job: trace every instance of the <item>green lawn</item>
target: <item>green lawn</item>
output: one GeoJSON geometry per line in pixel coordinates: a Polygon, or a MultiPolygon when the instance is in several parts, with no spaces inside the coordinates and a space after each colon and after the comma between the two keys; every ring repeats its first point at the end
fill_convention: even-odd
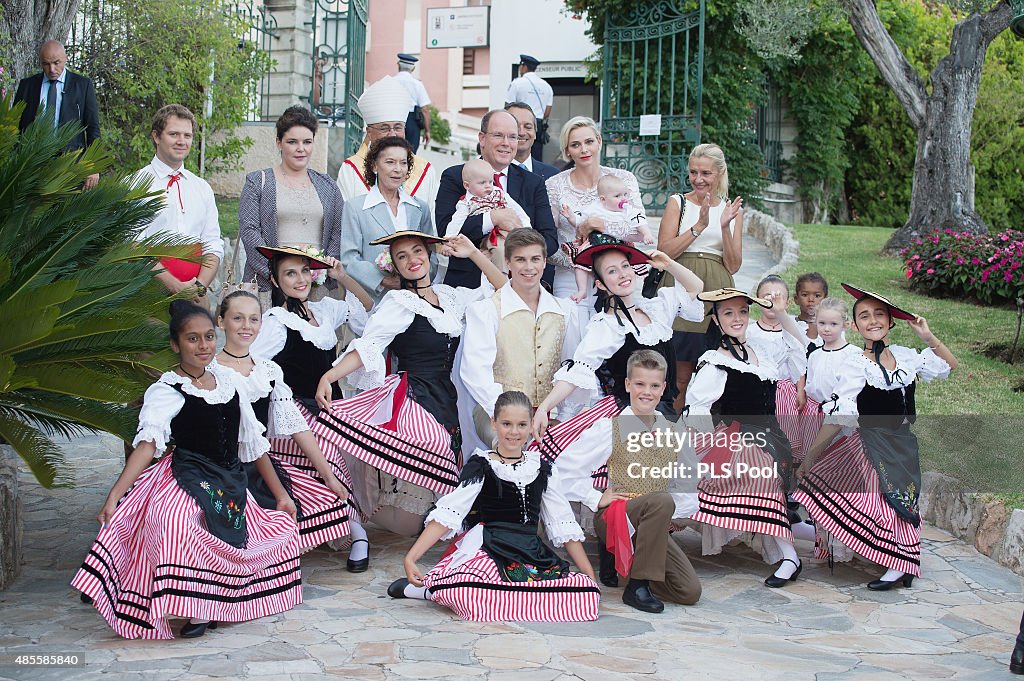
{"type": "Polygon", "coordinates": [[[233,198],[217,197],[216,201],[219,215],[219,219],[221,234],[224,239],[234,239],[238,234],[238,216],[239,198],[233,198]]]}
{"type": "MultiPolygon", "coordinates": [[[[922,469],[943,471],[966,482],[979,491],[999,493],[1001,497],[1019,506],[1024,492],[1019,425],[1024,409],[1024,393],[1014,392],[1014,385],[1024,382],[1024,360],[1014,367],[982,355],[980,346],[993,342],[1011,343],[1017,315],[1015,309],[986,307],[951,299],[932,298],[908,290],[900,259],[879,254],[891,232],[885,229],[843,226],[793,225],[800,246],[799,265],[783,274],[791,286],[799,273],[814,270],[824,275],[830,284],[830,293],[852,300],[838,285],[845,281],[889,297],[894,303],[926,318],[930,327],[958,358],[960,364],[948,379],[920,385],[917,391],[917,412],[922,415],[916,430],[922,444],[922,469]]],[[[923,345],[902,321],[890,336],[894,343],[920,349],[923,345]]],[[[857,343],[857,331],[849,330],[846,338],[857,343]]]]}

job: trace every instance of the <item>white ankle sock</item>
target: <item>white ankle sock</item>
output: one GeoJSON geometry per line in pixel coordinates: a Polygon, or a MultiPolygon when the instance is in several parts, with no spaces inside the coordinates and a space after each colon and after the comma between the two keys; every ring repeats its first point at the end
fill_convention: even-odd
{"type": "Polygon", "coordinates": [[[430,592],[428,588],[424,586],[416,586],[409,583],[404,588],[404,594],[406,598],[415,599],[430,600],[430,592]]]}
{"type": "Polygon", "coordinates": [[[189,620],[189,624],[200,624],[209,623],[210,621],[211,620],[204,619],[190,618],[189,620]]]}
{"type": "Polygon", "coordinates": [[[806,541],[815,541],[816,537],[816,530],[813,524],[806,522],[794,523],[791,528],[795,539],[806,541]]]}
{"type": "Polygon", "coordinates": [[[801,563],[793,543],[775,536],[775,541],[783,555],[784,560],[774,574],[779,578],[787,579],[793,575],[801,563]]]}
{"type": "Polygon", "coordinates": [[[360,540],[367,540],[367,533],[361,524],[351,516],[349,520],[352,542],[350,550],[349,559],[356,561],[364,559],[368,556],[369,545],[368,541],[357,541],[360,540]]]}
{"type": "Polygon", "coordinates": [[[894,582],[900,580],[905,574],[905,573],[891,569],[889,569],[879,578],[884,581],[894,582]]]}

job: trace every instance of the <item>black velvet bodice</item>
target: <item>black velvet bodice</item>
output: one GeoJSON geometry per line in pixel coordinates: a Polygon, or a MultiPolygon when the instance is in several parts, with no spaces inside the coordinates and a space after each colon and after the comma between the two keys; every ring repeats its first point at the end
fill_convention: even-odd
{"type": "MultiPolygon", "coordinates": [[[[336,349],[322,350],[310,342],[303,339],[298,331],[286,327],[287,337],[285,347],[272,359],[281,367],[285,381],[297,398],[309,400],[315,399],[317,387],[322,376],[331,369],[336,358],[336,349]]],[[[332,400],[341,399],[342,393],[337,383],[332,383],[332,400]]]]}
{"type": "Polygon", "coordinates": [[[388,349],[397,361],[396,371],[407,372],[410,396],[433,416],[441,425],[450,430],[458,426],[457,393],[450,377],[460,338],[449,336],[434,329],[427,318],[417,314],[408,328],[394,338],[388,349]]]}
{"type": "Polygon", "coordinates": [[[537,477],[525,487],[525,495],[521,494],[518,487],[514,483],[500,479],[488,462],[481,457],[472,457],[463,468],[461,477],[462,484],[482,480],[483,486],[466,521],[467,527],[482,522],[486,524],[500,522],[517,524],[538,525],[542,500],[552,468],[550,462],[542,461],[537,477]]]}
{"type": "Polygon", "coordinates": [[[858,414],[862,417],[869,417],[866,425],[891,426],[898,426],[906,420],[913,424],[916,416],[915,381],[903,389],[884,390],[866,384],[857,397],[858,414]]]}
{"type": "Polygon", "coordinates": [[[271,384],[272,388],[271,393],[270,393],[254,402],[251,403],[254,412],[258,421],[266,427],[269,428],[269,414],[270,402],[274,384],[272,380],[271,384]]]}
{"type": "Polygon", "coordinates": [[[633,352],[640,349],[649,349],[659,352],[666,360],[668,367],[666,378],[666,388],[658,407],[658,411],[666,415],[676,416],[672,406],[678,392],[676,381],[676,362],[671,340],[663,341],[651,346],[641,344],[632,333],[627,333],[622,346],[613,355],[603,362],[596,372],[598,380],[605,395],[614,395],[621,404],[629,404],[629,398],[624,384],[626,376],[628,359],[633,352]]]}
{"type": "Polygon", "coordinates": [[[712,414],[744,421],[749,417],[759,417],[776,416],[776,382],[762,379],[754,373],[740,371],[730,367],[720,366],[728,375],[722,395],[712,408],[712,414]]]}
{"type": "Polygon", "coordinates": [[[192,451],[218,464],[227,466],[238,461],[238,439],[241,416],[239,402],[239,397],[237,393],[227,402],[222,404],[211,404],[200,398],[184,392],[180,385],[174,385],[185,401],[180,411],[171,421],[171,434],[175,447],[192,451]]]}

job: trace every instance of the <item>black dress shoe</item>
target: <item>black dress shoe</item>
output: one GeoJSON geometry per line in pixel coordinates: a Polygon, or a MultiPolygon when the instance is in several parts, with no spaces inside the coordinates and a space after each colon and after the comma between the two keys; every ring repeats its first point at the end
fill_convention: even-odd
{"type": "Polygon", "coordinates": [[[910,587],[914,579],[914,575],[906,574],[896,580],[890,581],[878,579],[868,583],[867,588],[877,591],[887,591],[891,589],[897,584],[901,584],[905,587],[910,587]]]}
{"type": "Polygon", "coordinates": [[[1015,647],[1010,659],[1009,670],[1012,674],[1019,675],[1024,675],[1024,645],[1018,643],[1015,647]]]}
{"type": "MultiPolygon", "coordinates": [[[[368,557],[358,560],[353,560],[349,558],[346,563],[346,569],[351,573],[361,573],[368,570],[369,562],[369,555],[368,557]]],[[[352,541],[353,545],[359,542],[369,543],[367,539],[356,539],[352,541]]]]}
{"type": "Polygon", "coordinates": [[[405,587],[409,585],[409,582],[407,578],[399,578],[391,583],[388,588],[387,591],[388,596],[395,599],[401,599],[406,598],[404,591],[405,587]]]}
{"type": "Polygon", "coordinates": [[[623,602],[627,605],[639,610],[650,613],[663,613],[665,604],[651,593],[647,580],[635,580],[631,579],[627,584],[623,596],[623,602]]]}
{"type": "Polygon", "coordinates": [[[181,629],[181,637],[186,638],[197,638],[203,636],[208,629],[216,629],[218,624],[214,621],[198,623],[187,622],[181,629]]]}
{"type": "Polygon", "coordinates": [[[803,519],[799,512],[800,504],[794,501],[787,501],[787,514],[790,525],[803,522],[803,519]]]}
{"type": "Polygon", "coordinates": [[[91,604],[95,601],[93,598],[84,593],[80,593],[80,601],[85,604],[91,604]]]}
{"type": "MultiPolygon", "coordinates": [[[[790,577],[786,578],[776,576],[774,573],[764,580],[764,584],[771,588],[779,588],[784,586],[787,584],[796,580],[802,571],[802,562],[796,563],[790,559],[784,559],[779,563],[789,562],[798,566],[790,577]]],[[[777,566],[776,571],[779,570],[777,566]]]]}
{"type": "Polygon", "coordinates": [[[619,583],[618,576],[616,571],[614,554],[608,550],[605,543],[598,541],[599,555],[599,579],[602,584],[609,587],[618,587],[619,583]]]}

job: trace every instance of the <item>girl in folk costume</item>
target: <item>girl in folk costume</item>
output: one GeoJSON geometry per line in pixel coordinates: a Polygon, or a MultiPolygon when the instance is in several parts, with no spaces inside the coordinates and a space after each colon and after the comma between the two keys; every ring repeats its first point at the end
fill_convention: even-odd
{"type": "Polygon", "coordinates": [[[392,582],[387,593],[394,598],[430,599],[453,610],[462,619],[477,621],[585,621],[597,619],[600,595],[590,564],[581,543],[585,538],[561,489],[557,472],[535,452],[522,451],[530,433],[532,404],[526,395],[515,390],[501,394],[496,402],[492,424],[497,443],[494,451],[476,450],[462,469],[459,486],[440,499],[426,520],[426,528],[404,559],[406,577],[392,582]],[[450,552],[424,576],[416,562],[439,540],[451,538],[468,528],[450,552]],[[564,547],[583,574],[569,572],[569,566],[540,539],[537,526],[542,520],[550,542],[564,547]]]}
{"type": "Polygon", "coordinates": [[[660,474],[666,467],[675,467],[683,475],[696,468],[691,451],[673,444],[646,446],[642,434],[667,433],[674,425],[655,410],[667,386],[668,363],[658,352],[646,349],[634,352],[628,359],[626,385],[631,404],[618,417],[602,418],[563,451],[555,462],[568,500],[581,502],[596,514],[594,526],[601,547],[614,553],[614,572],[606,569],[602,552],[601,581],[608,586],[618,586],[617,572],[629,578],[623,596],[623,603],[645,612],[662,613],[665,600],[688,605],[696,603],[701,593],[700,583],[688,559],[666,530],[671,520],[689,517],[697,509],[696,494],[671,490],[672,477],[660,474]],[[607,469],[608,487],[602,491],[594,488],[594,470],[607,469]]]}
{"type": "MultiPolygon", "coordinates": [[[[273,360],[252,358],[250,348],[262,325],[261,308],[257,297],[245,291],[237,291],[225,297],[219,308],[218,324],[225,333],[225,346],[215,359],[216,364],[232,369],[245,384],[256,416],[267,429],[267,437],[291,438],[309,460],[301,468],[284,460],[272,449],[268,455],[282,484],[296,505],[300,539],[303,550],[311,549],[323,543],[349,535],[348,491],[332,470],[293,399],[292,391],[284,380],[282,369],[273,360]]],[[[245,464],[249,490],[257,502],[265,508],[275,508],[274,497],[252,464],[245,464]]]]}
{"type": "MultiPolygon", "coordinates": [[[[281,368],[284,382],[291,390],[302,415],[311,427],[318,410],[315,397],[319,377],[329,369],[336,357],[337,336],[336,329],[346,324],[356,334],[361,332],[372,302],[362,287],[349,276],[338,260],[329,256],[316,256],[291,247],[262,247],[257,250],[269,260],[272,308],[264,313],[260,331],[250,348],[253,357],[272,360],[281,368]],[[343,301],[327,296],[316,302],[309,301],[316,270],[325,270],[346,292],[343,301]]],[[[347,568],[350,572],[362,572],[368,568],[368,542],[365,531],[355,517],[350,514],[349,521],[352,543],[347,568]]],[[[305,451],[290,437],[277,437],[272,444],[277,459],[305,469],[322,484],[328,484],[317,472],[309,469],[305,451]]],[[[319,438],[318,444],[336,476],[346,487],[350,487],[350,478],[343,458],[333,445],[319,438]]],[[[341,399],[341,390],[334,390],[332,399],[341,399]]]]}
{"type": "Polygon", "coordinates": [[[598,306],[601,311],[590,319],[571,362],[567,362],[554,376],[555,384],[548,396],[538,408],[534,418],[534,434],[539,442],[548,427],[548,412],[557,406],[577,388],[614,397],[620,411],[628,402],[625,386],[627,360],[634,350],[652,348],[664,356],[669,363],[669,387],[659,406],[661,413],[673,416],[672,406],[675,362],[671,344],[673,322],[678,317],[696,319],[703,314],[703,306],[694,296],[702,290],[702,284],[693,273],[658,251],[647,254],[602,233],[591,233],[591,246],[578,254],[573,262],[593,269],[599,294],[598,306]],[[667,271],[676,281],[675,286],[662,288],[656,298],[643,298],[639,290],[640,283],[633,266],[648,263],[667,271]]]}
{"type": "Polygon", "coordinates": [[[897,584],[909,587],[920,572],[920,518],[917,501],[920,488],[920,467],[918,441],[909,428],[916,415],[915,396],[916,381],[943,378],[958,364],[954,356],[930,330],[925,319],[904,311],[879,295],[844,283],[843,288],[857,299],[853,309],[853,324],[863,339],[863,352],[852,354],[838,368],[831,397],[821,404],[827,415],[795,476],[801,481],[795,497],[808,510],[817,527],[849,549],[888,569],[880,578],[867,584],[872,590],[888,590],[897,584]],[[889,333],[897,319],[906,320],[914,334],[929,347],[922,352],[889,343],[889,333]],[[840,436],[844,426],[858,429],[840,436]]]}
{"type": "Polygon", "coordinates": [[[253,412],[244,384],[237,382],[235,374],[211,362],[217,345],[211,313],[187,301],[171,302],[170,345],[180,358],[180,363],[147,389],[132,453],[97,517],[103,527],[71,585],[88,597],[117,634],[126,638],[173,639],[168,617],[191,618],[181,631],[182,637],[199,637],[219,621],[244,621],[282,612],[302,602],[298,536],[293,505],[265,455],[270,447],[253,412]],[[277,501],[275,510],[264,510],[247,494],[244,462],[253,462],[277,501]],[[160,461],[146,469],[154,456],[160,461]]]}
{"type": "Polygon", "coordinates": [[[776,275],[768,275],[757,285],[756,296],[774,302],[772,307],[761,311],[760,319],[750,322],[746,337],[762,343],[774,353],[774,362],[781,369],[776,392],[776,413],[779,424],[789,440],[792,448],[794,461],[798,463],[802,458],[802,448],[799,415],[806,405],[804,378],[806,364],[806,343],[784,331],[781,317],[786,316],[789,299],[788,287],[783,279],[776,275]]]}
{"type": "MultiPolygon", "coordinates": [[[[850,356],[862,354],[860,347],[847,342],[844,331],[849,325],[849,306],[839,298],[829,297],[820,301],[816,306],[813,325],[817,335],[813,341],[805,336],[799,339],[801,343],[806,345],[806,371],[805,378],[806,404],[800,415],[800,438],[804,451],[813,443],[824,421],[826,412],[835,414],[837,409],[835,389],[841,368],[850,361],[850,356]]],[[[794,533],[808,530],[794,524],[794,533]]],[[[813,536],[798,536],[798,539],[813,539],[813,536]]]]}
{"type": "Polygon", "coordinates": [[[346,353],[320,378],[316,399],[323,409],[313,430],[345,451],[356,466],[354,495],[365,517],[398,534],[409,536],[419,533],[423,517],[435,499],[457,485],[461,440],[456,390],[450,374],[463,328],[466,306],[509,281],[464,235],[448,239],[406,229],[373,242],[387,245],[402,288],[385,293],[360,338],[351,342],[346,353]],[[444,242],[444,253],[452,257],[468,257],[483,271],[491,285],[472,289],[430,284],[430,246],[444,242]],[[346,377],[363,392],[347,400],[331,403],[336,381],[346,377]],[[389,352],[396,362],[398,373],[389,376],[384,353],[389,352]]]}
{"type": "MultiPolygon", "coordinates": [[[[712,303],[712,317],[722,333],[720,348],[705,352],[687,390],[685,414],[688,426],[695,429],[696,451],[702,463],[711,467],[712,476],[701,479],[698,485],[699,510],[691,519],[703,523],[704,554],[719,553],[724,545],[743,533],[758,534],[761,553],[767,562],[781,561],[775,572],[764,581],[768,587],[780,587],[797,578],[802,566],[795,549],[787,513],[786,493],[792,470],[792,454],[789,442],[776,421],[775,402],[779,370],[770,347],[746,335],[749,324],[749,306],[754,303],[766,309],[773,307],[772,301],[750,296],[734,287],[699,294],[700,299],[712,303]]],[[[784,323],[795,334],[795,324],[786,318],[784,323]]]]}

